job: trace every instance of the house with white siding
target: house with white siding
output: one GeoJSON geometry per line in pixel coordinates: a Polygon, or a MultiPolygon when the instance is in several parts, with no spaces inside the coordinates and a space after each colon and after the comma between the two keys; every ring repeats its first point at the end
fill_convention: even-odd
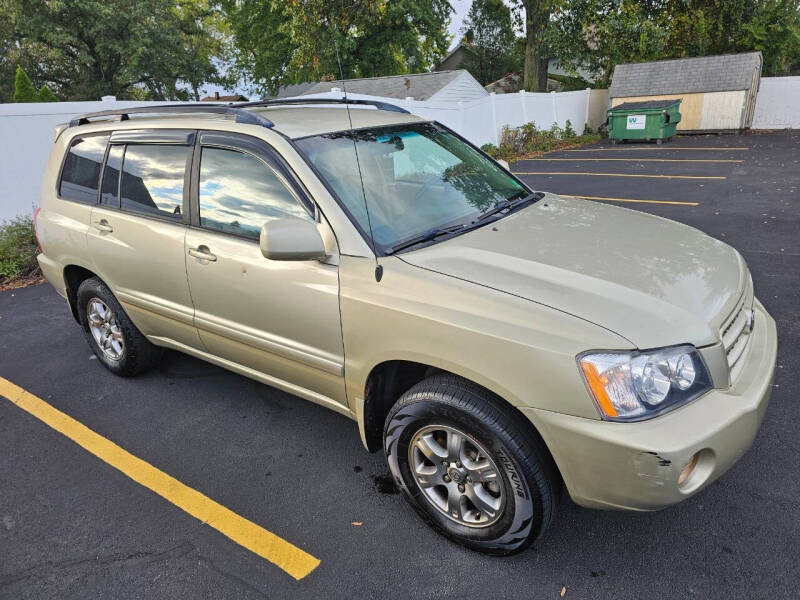
{"type": "Polygon", "coordinates": [[[467,70],[459,69],[457,70],[367,78],[328,81],[318,83],[304,90],[301,95],[326,93],[332,91],[345,91],[349,93],[400,99],[412,99],[420,101],[435,101],[452,102],[477,100],[489,94],[467,70]]]}

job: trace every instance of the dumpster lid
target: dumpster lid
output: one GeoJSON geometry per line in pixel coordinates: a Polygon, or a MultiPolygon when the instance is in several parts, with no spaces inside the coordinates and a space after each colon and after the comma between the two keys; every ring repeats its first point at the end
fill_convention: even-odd
{"type": "Polygon", "coordinates": [[[612,107],[610,111],[643,109],[651,109],[666,108],[672,106],[673,104],[680,103],[681,99],[668,99],[666,100],[654,100],[646,101],[628,102],[612,107]]]}

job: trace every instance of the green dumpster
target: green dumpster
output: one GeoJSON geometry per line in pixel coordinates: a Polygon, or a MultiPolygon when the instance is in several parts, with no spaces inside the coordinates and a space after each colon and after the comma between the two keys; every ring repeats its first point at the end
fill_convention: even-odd
{"type": "Polygon", "coordinates": [[[608,123],[609,137],[613,145],[619,140],[655,140],[659,144],[675,135],[677,125],[681,119],[681,115],[679,111],[680,99],[659,100],[632,102],[627,102],[611,108],[608,112],[608,123]]]}

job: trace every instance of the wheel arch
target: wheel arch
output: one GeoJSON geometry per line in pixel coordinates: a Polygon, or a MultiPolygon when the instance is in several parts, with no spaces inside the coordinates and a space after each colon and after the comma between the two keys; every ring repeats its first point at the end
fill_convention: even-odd
{"type": "Polygon", "coordinates": [[[70,264],[65,267],[63,273],[67,298],[72,314],[76,322],[80,323],[80,319],[77,308],[77,291],[82,282],[93,277],[99,277],[97,274],[83,266],[75,264],[70,264]]]}
{"type": "Polygon", "coordinates": [[[364,390],[363,413],[358,420],[362,435],[362,439],[368,451],[375,452],[383,446],[383,430],[385,419],[392,407],[406,391],[421,381],[435,374],[445,373],[453,375],[478,386],[497,401],[506,407],[522,425],[542,446],[553,459],[552,453],[534,424],[511,402],[501,394],[473,378],[453,370],[439,367],[422,362],[407,360],[387,360],[373,366],[367,377],[364,390]]]}

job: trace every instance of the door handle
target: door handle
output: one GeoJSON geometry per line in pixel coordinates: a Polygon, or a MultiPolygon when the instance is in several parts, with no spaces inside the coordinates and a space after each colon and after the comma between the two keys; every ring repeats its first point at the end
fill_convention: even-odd
{"type": "Polygon", "coordinates": [[[201,245],[196,248],[191,248],[188,250],[188,254],[193,257],[211,262],[215,262],[217,260],[217,256],[210,252],[209,248],[205,245],[201,245]]]}
{"type": "Polygon", "coordinates": [[[93,222],[93,226],[99,231],[109,233],[113,232],[113,228],[106,219],[100,219],[102,220],[93,222]]]}

